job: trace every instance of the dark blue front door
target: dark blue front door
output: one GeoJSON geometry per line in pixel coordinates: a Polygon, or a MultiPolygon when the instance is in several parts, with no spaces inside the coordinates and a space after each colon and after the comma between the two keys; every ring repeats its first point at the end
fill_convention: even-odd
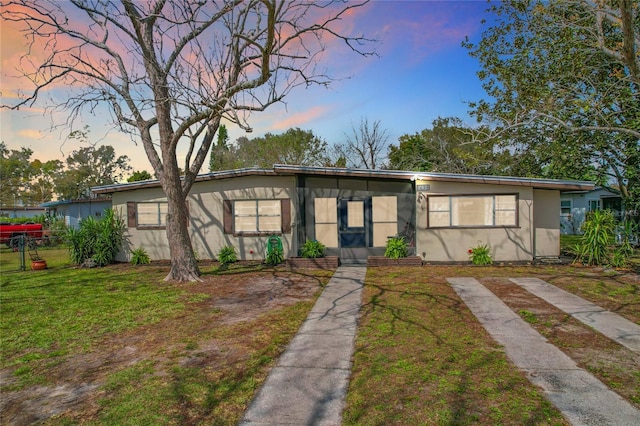
{"type": "Polygon", "coordinates": [[[366,230],[365,207],[365,200],[342,199],[339,204],[339,235],[341,248],[354,248],[366,246],[366,230]]]}

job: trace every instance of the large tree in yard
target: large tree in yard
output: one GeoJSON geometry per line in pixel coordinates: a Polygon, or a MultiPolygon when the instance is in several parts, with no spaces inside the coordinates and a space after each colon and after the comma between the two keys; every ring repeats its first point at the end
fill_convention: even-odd
{"type": "Polygon", "coordinates": [[[479,75],[490,98],[470,105],[480,121],[491,124],[492,136],[508,142],[514,152],[533,155],[548,176],[584,178],[582,170],[620,193],[628,209],[638,212],[640,206],[640,4],[632,0],[565,0],[548,2],[535,0],[507,0],[492,5],[490,23],[477,44],[467,41],[465,45],[482,66],[479,75]],[[563,167],[572,162],[576,167],[563,167]]]}
{"type": "Polygon", "coordinates": [[[12,108],[34,103],[48,87],[63,84],[71,89],[68,98],[54,106],[66,108],[73,117],[100,104],[108,105],[117,125],[141,142],[168,200],[167,233],[171,255],[171,270],[167,278],[182,281],[199,279],[200,272],[192,248],[187,226],[188,219],[185,200],[206,158],[222,119],[248,130],[248,115],[281,101],[295,87],[313,84],[328,84],[332,81],[318,65],[329,43],[340,42],[349,49],[362,54],[366,38],[344,33],[342,22],[367,1],[325,1],[321,2],[256,0],[197,1],[183,0],[69,0],[64,2],[39,0],[8,0],[2,2],[0,12],[3,19],[23,25],[26,38],[46,50],[45,59],[24,74],[33,81],[33,90],[12,108]],[[182,177],[177,152],[180,145],[186,151],[182,177]]]}

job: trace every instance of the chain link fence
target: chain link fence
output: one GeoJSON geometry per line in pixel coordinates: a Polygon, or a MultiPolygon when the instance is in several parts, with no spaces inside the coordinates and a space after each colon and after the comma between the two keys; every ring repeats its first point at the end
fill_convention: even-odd
{"type": "Polygon", "coordinates": [[[8,271],[17,269],[23,271],[31,268],[30,264],[35,261],[42,260],[42,252],[52,248],[66,248],[65,242],[66,230],[48,230],[44,229],[41,237],[33,237],[26,234],[13,235],[0,249],[2,254],[2,270],[8,271]]]}

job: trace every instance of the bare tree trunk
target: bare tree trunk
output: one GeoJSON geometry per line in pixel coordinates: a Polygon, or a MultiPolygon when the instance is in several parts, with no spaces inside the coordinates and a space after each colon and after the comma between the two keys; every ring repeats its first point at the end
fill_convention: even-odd
{"type": "Polygon", "coordinates": [[[188,212],[186,207],[185,198],[182,193],[180,178],[173,179],[174,173],[168,173],[164,187],[168,203],[168,213],[166,219],[166,231],[170,250],[171,264],[171,269],[169,273],[165,278],[165,281],[174,280],[182,282],[187,281],[201,281],[200,276],[200,271],[193,251],[188,229],[188,212]]]}

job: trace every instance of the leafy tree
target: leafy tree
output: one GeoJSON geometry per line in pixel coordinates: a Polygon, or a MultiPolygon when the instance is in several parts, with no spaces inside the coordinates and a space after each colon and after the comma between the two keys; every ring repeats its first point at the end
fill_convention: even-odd
{"type": "Polygon", "coordinates": [[[321,166],[325,164],[327,156],[326,155],[327,143],[314,135],[311,131],[307,131],[296,128],[292,128],[281,134],[274,134],[268,133],[259,138],[239,140],[234,157],[241,162],[241,167],[262,167],[269,168],[276,164],[281,164],[315,166],[321,166]]]}
{"type": "Polygon", "coordinates": [[[28,199],[26,196],[33,172],[30,159],[33,152],[31,149],[23,147],[19,150],[9,150],[4,142],[0,142],[0,203],[4,206],[13,206],[17,204],[28,204],[28,199]]]}
{"type": "Polygon", "coordinates": [[[352,126],[351,133],[345,135],[345,142],[343,143],[334,145],[333,149],[336,163],[346,162],[347,166],[356,168],[373,169],[384,168],[385,152],[387,148],[389,137],[387,130],[382,128],[380,121],[376,121],[370,126],[367,118],[362,118],[358,129],[352,126]]]}
{"type": "Polygon", "coordinates": [[[127,179],[127,182],[136,182],[140,181],[149,180],[153,178],[151,174],[145,170],[141,170],[143,171],[134,171],[132,175],[127,179]]]}
{"type": "Polygon", "coordinates": [[[36,205],[46,202],[51,201],[55,192],[55,183],[62,172],[63,164],[60,160],[49,160],[45,162],[36,159],[31,162],[30,166],[32,170],[32,178],[29,184],[29,190],[28,195],[31,204],[36,205]]]}
{"type": "Polygon", "coordinates": [[[497,135],[517,148],[516,153],[533,155],[543,172],[551,176],[582,178],[590,176],[620,192],[628,209],[637,211],[640,206],[640,57],[640,5],[633,1],[608,2],[580,0],[555,2],[508,0],[490,7],[493,18],[478,44],[467,41],[463,43],[482,66],[479,75],[490,98],[470,105],[479,120],[492,124],[490,137],[497,135]]]}
{"type": "MultiPolygon", "coordinates": [[[[121,180],[126,172],[130,170],[128,157],[124,155],[117,157],[114,148],[108,145],[104,145],[97,148],[93,146],[84,147],[74,151],[66,160],[66,170],[57,176],[56,191],[61,199],[72,199],[89,197],[91,193],[90,188],[96,186],[112,184],[121,180]]],[[[84,143],[88,142],[89,129],[85,127],[83,131],[72,132],[69,137],[73,139],[77,139],[84,143]]]]}
{"type": "Polygon", "coordinates": [[[223,169],[228,160],[229,152],[229,148],[228,144],[229,138],[227,130],[225,125],[221,124],[218,129],[217,138],[217,143],[211,147],[211,150],[209,166],[209,171],[214,171],[223,169]]]}
{"type": "Polygon", "coordinates": [[[399,138],[399,145],[390,145],[389,150],[389,167],[393,169],[468,174],[508,174],[508,168],[511,163],[511,155],[506,151],[498,152],[495,140],[491,139],[478,143],[473,142],[472,130],[467,128],[459,118],[439,118],[433,121],[431,129],[426,129],[413,135],[404,135],[399,138]]]}
{"type": "Polygon", "coordinates": [[[263,110],[280,101],[298,85],[330,84],[327,74],[316,67],[329,40],[344,42],[348,49],[365,54],[360,48],[367,40],[361,36],[344,35],[342,22],[367,1],[325,1],[321,2],[264,0],[211,2],[180,0],[120,1],[85,1],[5,0],[0,7],[1,18],[23,25],[26,38],[44,47],[46,53],[34,72],[23,71],[35,88],[12,108],[34,103],[40,93],[55,83],[75,89],[67,99],[53,106],[66,108],[73,117],[100,104],[109,106],[118,127],[135,135],[141,142],[168,201],[167,234],[171,255],[171,270],[166,279],[198,280],[200,273],[190,240],[187,224],[186,198],[210,150],[213,139],[223,118],[248,131],[249,113],[263,110]],[[179,175],[178,147],[185,148],[184,176],[179,175]]]}

